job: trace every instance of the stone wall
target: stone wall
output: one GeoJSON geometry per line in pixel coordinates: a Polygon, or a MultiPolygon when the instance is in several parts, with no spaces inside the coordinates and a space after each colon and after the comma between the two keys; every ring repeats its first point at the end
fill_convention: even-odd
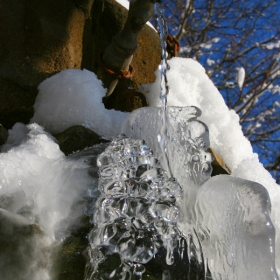
{"type": "MultiPolygon", "coordinates": [[[[25,1],[19,0],[2,0],[0,14],[0,123],[8,129],[18,122],[28,123],[33,114],[33,106],[37,93],[37,87],[43,80],[60,71],[69,68],[84,68],[98,73],[98,59],[115,34],[121,30],[125,22],[127,15],[127,10],[113,0],[32,0],[25,1]]],[[[160,60],[160,45],[158,35],[147,25],[140,33],[138,49],[132,64],[136,68],[135,84],[154,82],[154,73],[160,60]]]]}

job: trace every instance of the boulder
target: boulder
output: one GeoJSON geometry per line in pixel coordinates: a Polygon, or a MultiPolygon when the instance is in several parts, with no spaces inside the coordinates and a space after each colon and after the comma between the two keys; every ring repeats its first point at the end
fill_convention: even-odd
{"type": "MultiPolygon", "coordinates": [[[[43,80],[60,71],[69,68],[85,68],[97,73],[99,68],[98,59],[111,40],[113,36],[121,30],[126,20],[127,10],[114,0],[63,0],[59,1],[51,0],[42,1],[36,0],[25,1],[15,0],[1,2],[0,18],[0,121],[8,130],[17,122],[27,123],[33,114],[33,106],[37,93],[37,87],[43,80]]],[[[136,72],[134,83],[135,88],[141,83],[149,83],[154,81],[154,72],[160,60],[160,47],[158,34],[151,28],[146,26],[139,36],[138,47],[133,62],[136,72]]]]}
{"type": "Polygon", "coordinates": [[[87,147],[92,146],[101,142],[98,135],[94,132],[87,128],[81,125],[78,125],[70,127],[61,133],[54,135],[54,136],[57,140],[61,150],[66,155],[68,155],[76,151],[81,150],[87,147]]]}
{"type": "Polygon", "coordinates": [[[8,132],[0,123],[0,146],[4,144],[5,144],[6,140],[7,141],[8,136],[8,132]]]}

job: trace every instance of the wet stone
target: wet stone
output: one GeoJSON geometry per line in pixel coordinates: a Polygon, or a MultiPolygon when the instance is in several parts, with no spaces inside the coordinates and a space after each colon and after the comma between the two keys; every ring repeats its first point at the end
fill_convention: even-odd
{"type": "Polygon", "coordinates": [[[81,125],[78,125],[71,127],[60,133],[53,136],[57,139],[57,140],[61,150],[63,152],[67,155],[79,150],[83,150],[84,148],[92,146],[101,142],[101,141],[96,133],[89,129],[81,125]]]}

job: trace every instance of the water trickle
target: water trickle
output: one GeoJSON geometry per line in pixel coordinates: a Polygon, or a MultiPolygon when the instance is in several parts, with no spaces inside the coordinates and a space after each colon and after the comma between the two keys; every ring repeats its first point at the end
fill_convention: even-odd
{"type": "Polygon", "coordinates": [[[162,8],[160,3],[155,3],[155,16],[158,27],[161,43],[161,59],[160,70],[161,74],[160,93],[160,98],[162,99],[163,107],[167,107],[167,99],[169,91],[168,81],[167,76],[167,70],[169,70],[169,65],[167,59],[168,55],[166,50],[167,44],[166,44],[168,33],[168,28],[165,22],[163,15],[162,8]]]}
{"type": "MultiPolygon", "coordinates": [[[[96,204],[97,211],[93,214],[94,227],[89,236],[89,240],[93,251],[104,252],[102,260],[94,261],[92,257],[86,280],[96,279],[105,273],[102,267],[104,261],[108,262],[109,257],[117,253],[120,263],[118,268],[114,265],[108,273],[110,279],[114,277],[125,279],[133,274],[141,278],[146,269],[144,265],[151,261],[157,254],[160,248],[164,248],[166,265],[170,266],[175,262],[174,250],[182,261],[185,253],[184,247],[186,243],[177,226],[182,217],[180,209],[183,195],[182,189],[172,174],[168,159],[167,146],[173,131],[167,127],[167,101],[169,90],[167,75],[169,65],[167,60],[166,43],[168,32],[160,4],[155,3],[155,15],[157,20],[161,42],[162,52],[162,59],[160,67],[161,78],[159,99],[163,102],[159,116],[162,125],[159,131],[155,132],[153,136],[157,142],[157,147],[161,152],[159,163],[153,152],[143,140],[133,140],[121,135],[112,141],[111,145],[98,157],[97,164],[99,168],[99,189],[101,195],[96,204]]],[[[193,109],[188,107],[185,121],[192,117],[193,109]]],[[[163,270],[162,279],[171,279],[169,273],[163,270]]],[[[200,164],[200,157],[196,154],[198,158],[195,163],[200,164]]],[[[92,253],[89,255],[97,255],[92,253]]]]}
{"type": "Polygon", "coordinates": [[[156,21],[158,26],[158,31],[160,36],[161,46],[161,63],[159,67],[160,71],[160,92],[159,97],[162,102],[162,128],[160,132],[157,136],[159,145],[161,149],[167,172],[169,179],[172,175],[170,170],[168,158],[166,152],[166,140],[167,135],[166,116],[167,101],[169,90],[169,88],[167,76],[167,72],[170,68],[167,60],[168,55],[166,50],[167,44],[166,44],[168,33],[168,28],[166,24],[164,19],[162,10],[161,3],[156,2],[154,6],[155,16],[156,21]]]}

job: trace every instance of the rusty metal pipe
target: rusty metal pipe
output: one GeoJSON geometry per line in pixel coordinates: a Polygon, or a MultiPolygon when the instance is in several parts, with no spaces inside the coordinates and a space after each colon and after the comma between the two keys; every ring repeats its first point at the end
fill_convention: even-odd
{"type": "MultiPolygon", "coordinates": [[[[129,8],[128,17],[124,27],[122,31],[113,37],[111,44],[107,47],[102,57],[102,60],[105,66],[113,71],[128,70],[129,65],[132,61],[133,55],[137,48],[137,37],[140,31],[148,20],[151,18],[154,12],[154,2],[161,2],[158,0],[130,0],[130,4],[129,8]]],[[[118,81],[113,81],[107,93],[107,97],[112,93],[118,81]]]]}

